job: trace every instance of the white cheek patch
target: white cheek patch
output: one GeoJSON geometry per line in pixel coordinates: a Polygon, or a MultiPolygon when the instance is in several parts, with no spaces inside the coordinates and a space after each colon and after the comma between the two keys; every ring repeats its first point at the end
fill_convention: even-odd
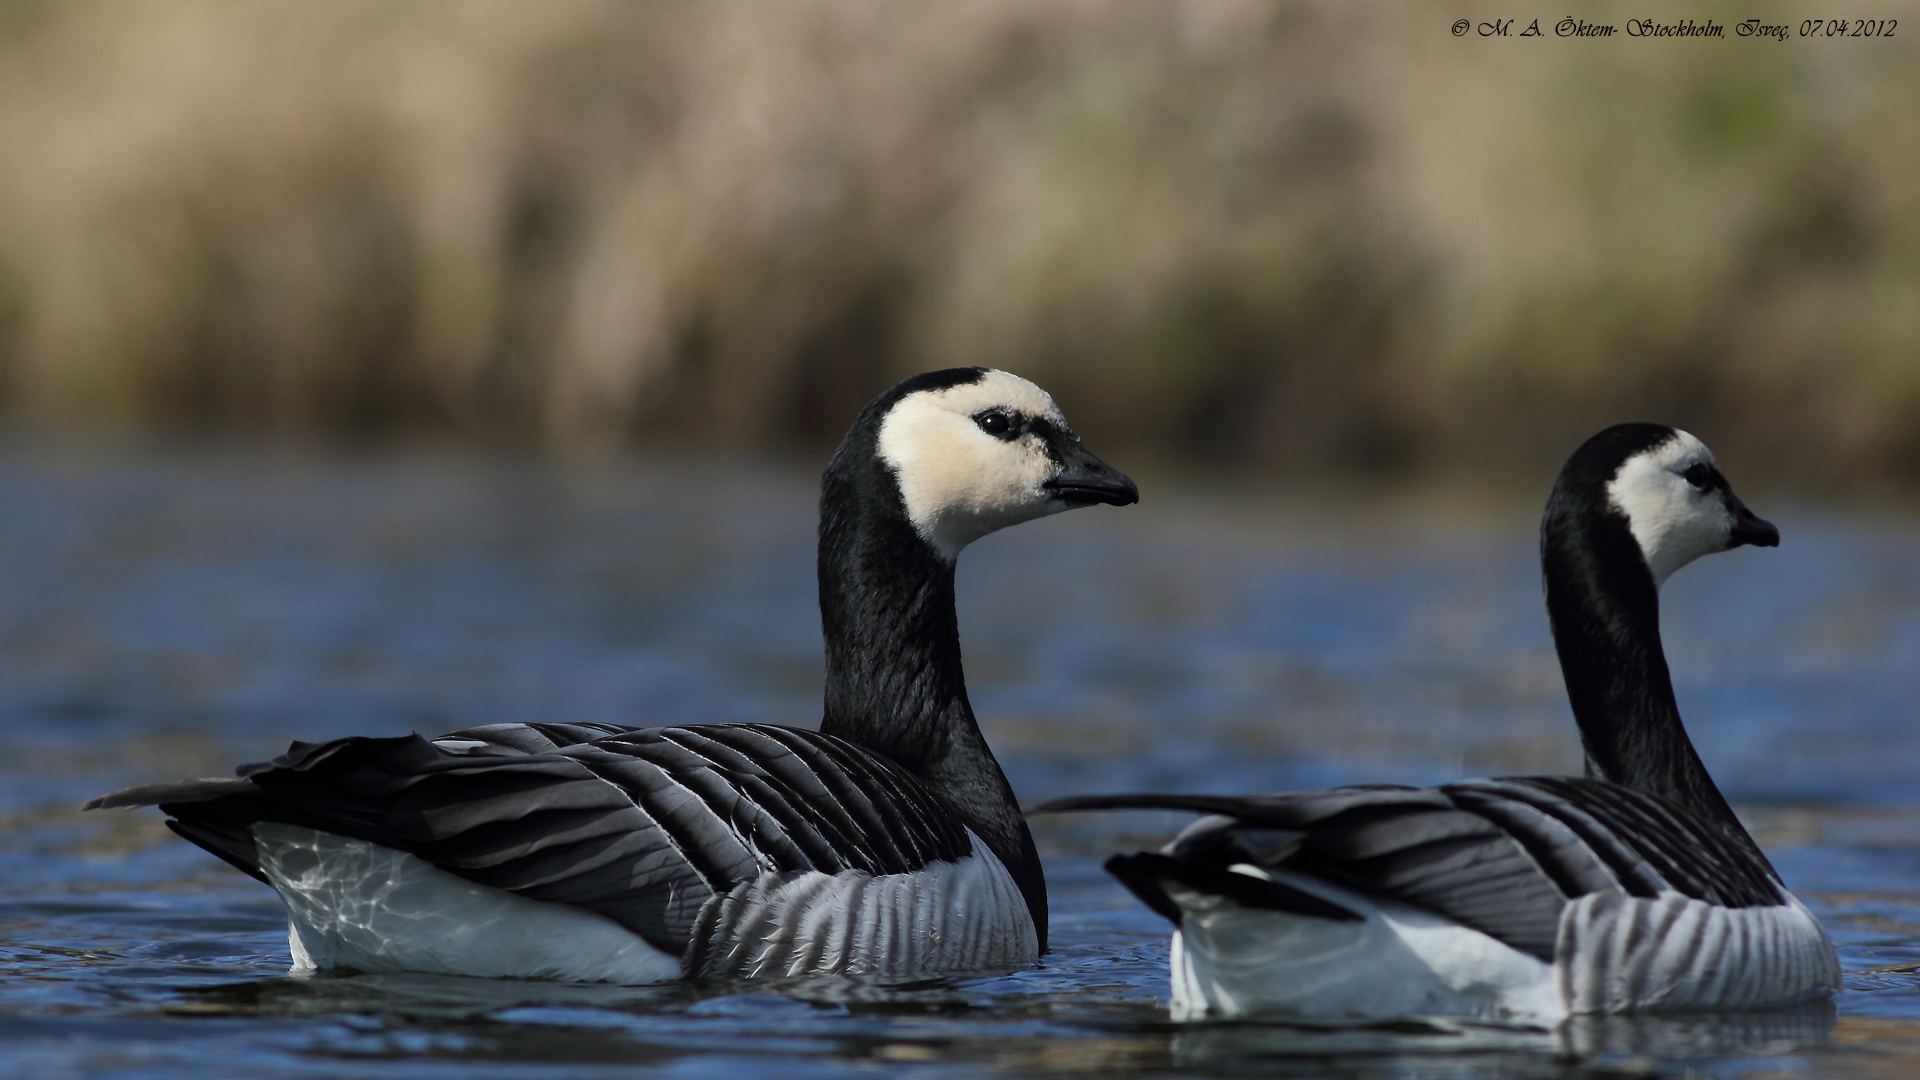
{"type": "Polygon", "coordinates": [[[1734,522],[1720,491],[1698,491],[1679,474],[1695,463],[1716,464],[1710,450],[1693,435],[1679,430],[1671,440],[1625,461],[1607,487],[1610,503],[1624,514],[1659,588],[1672,573],[1703,555],[1726,550],[1734,522]]]}
{"type": "Polygon", "coordinates": [[[1050,397],[1036,385],[1005,372],[990,371],[978,382],[937,391],[920,391],[902,398],[886,415],[877,438],[879,454],[895,471],[908,516],[920,534],[950,562],[970,542],[998,529],[1070,508],[1066,503],[1051,498],[1041,485],[1058,469],[1037,436],[1025,436],[1009,442],[983,432],[972,417],[995,407],[1030,417],[1045,417],[1065,431],[1068,426],[1050,397]]]}

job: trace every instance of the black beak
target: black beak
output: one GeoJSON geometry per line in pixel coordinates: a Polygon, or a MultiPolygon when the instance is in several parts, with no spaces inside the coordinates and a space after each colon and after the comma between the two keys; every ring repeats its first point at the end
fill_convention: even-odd
{"type": "Polygon", "coordinates": [[[1133,481],[1089,452],[1076,440],[1056,444],[1056,453],[1063,466],[1056,475],[1042,484],[1042,488],[1055,498],[1076,507],[1097,504],[1124,506],[1138,502],[1137,487],[1133,481]]]}
{"type": "Polygon", "coordinates": [[[1764,547],[1778,547],[1780,540],[1779,531],[1774,525],[1756,516],[1735,496],[1728,492],[1728,500],[1735,519],[1729,536],[1728,549],[1749,545],[1764,547]]]}

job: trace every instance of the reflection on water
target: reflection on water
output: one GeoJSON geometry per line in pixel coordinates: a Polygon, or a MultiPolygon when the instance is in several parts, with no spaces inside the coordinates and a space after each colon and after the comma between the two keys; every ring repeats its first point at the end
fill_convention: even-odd
{"type": "MultiPolygon", "coordinates": [[[[1553,1031],[1439,1023],[1360,1027],[1168,1024],[1164,1007],[1165,927],[1098,870],[1106,851],[1162,840],[1177,815],[1080,815],[1035,823],[1050,875],[1056,949],[1040,968],[948,979],[620,988],[408,976],[288,977],[284,922],[273,894],[168,834],[153,814],[77,814],[85,796],[139,780],[214,774],[279,752],[290,739],[439,730],[501,720],[814,722],[820,693],[809,470],[736,463],[631,463],[565,469],[461,458],[275,460],[217,452],[87,455],[0,453],[0,860],[0,1074],[204,1077],[208,1060],[245,1075],[741,1075],[1252,1075],[1471,1076],[1677,1073],[1848,1076],[1920,1076],[1920,795],[1909,776],[1920,752],[1920,525],[1795,506],[1762,506],[1784,529],[1785,547],[1707,559],[1667,585],[1665,626],[1683,708],[1710,767],[1841,946],[1851,991],[1832,1004],[1760,1015],[1582,1020],[1553,1031]]],[[[1123,788],[1238,791],[1578,768],[1540,601],[1529,511],[1465,514],[1442,503],[1349,503],[1215,496],[1149,482],[1142,507],[1078,512],[986,539],[962,559],[961,611],[973,700],[1023,799],[1123,788]]]]}
{"type": "Polygon", "coordinates": [[[1313,1070],[1324,1060],[1391,1055],[1405,1065],[1418,1061],[1420,1075],[1532,1074],[1559,1065],[1631,1068],[1651,1062],[1758,1058],[1817,1049],[1827,1044],[1836,1021],[1833,1005],[1822,1002],[1796,1008],[1766,1012],[1652,1017],[1576,1017],[1553,1029],[1448,1020],[1407,1021],[1393,1024],[1307,1025],[1270,1022],[1200,1025],[1178,1032],[1171,1043],[1175,1060],[1186,1067],[1220,1064],[1236,1067],[1258,1060],[1313,1070]]]}

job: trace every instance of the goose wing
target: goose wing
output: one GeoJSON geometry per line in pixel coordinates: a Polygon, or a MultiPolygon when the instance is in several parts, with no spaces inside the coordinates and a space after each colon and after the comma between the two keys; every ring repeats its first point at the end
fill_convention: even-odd
{"type": "Polygon", "coordinates": [[[1212,815],[1186,830],[1162,852],[1116,857],[1108,868],[1153,908],[1178,920],[1178,909],[1166,892],[1167,882],[1229,895],[1241,903],[1341,918],[1302,904],[1295,890],[1233,871],[1234,866],[1282,869],[1429,910],[1551,963],[1562,912],[1571,901],[1594,892],[1648,899],[1671,892],[1726,908],[1776,906],[1788,901],[1765,857],[1664,800],[1599,780],[1540,777],[1465,782],[1436,788],[1364,787],[1249,797],[1124,795],[1063,800],[1035,809],[1047,811],[1136,808],[1189,810],[1212,815]]]}
{"type": "Polygon", "coordinates": [[[605,914],[671,955],[682,955],[706,900],[769,872],[858,870],[877,876],[911,872],[938,860],[956,861],[972,851],[971,839],[924,787],[898,767],[845,741],[804,730],[750,724],[631,729],[583,725],[501,725],[464,731],[432,741],[415,736],[298,743],[273,762],[242,768],[241,779],[149,785],[97,799],[88,806],[160,805],[175,831],[259,878],[250,828],[260,821],[286,822],[406,851],[469,880],[536,899],[579,906],[605,914]]]}

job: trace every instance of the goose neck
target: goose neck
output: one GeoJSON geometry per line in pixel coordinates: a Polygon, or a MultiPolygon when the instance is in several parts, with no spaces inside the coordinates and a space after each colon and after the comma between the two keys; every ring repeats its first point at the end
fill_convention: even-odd
{"type": "Polygon", "coordinates": [[[1546,598],[1557,651],[1586,757],[1588,775],[1666,798],[1721,826],[1726,832],[1758,851],[1700,760],[1681,719],[1660,635],[1658,589],[1625,521],[1616,514],[1556,515],[1551,508],[1541,537],[1546,598]]]}
{"type": "Polygon", "coordinates": [[[889,759],[915,775],[994,852],[1024,894],[1043,952],[1047,937],[1045,882],[1031,835],[1007,779],[978,728],[965,688],[955,604],[955,565],[932,547],[906,518],[892,483],[871,485],[892,498],[849,499],[849,486],[830,469],[823,489],[819,554],[819,587],[827,672],[821,732],[843,738],[889,759]]]}
{"type": "Polygon", "coordinates": [[[955,610],[954,566],[939,557],[906,522],[866,521],[852,536],[822,535],[820,555],[820,601],[826,652],[826,697],[822,730],[858,743],[923,776],[953,749],[955,731],[976,727],[965,690],[955,610]]]}

